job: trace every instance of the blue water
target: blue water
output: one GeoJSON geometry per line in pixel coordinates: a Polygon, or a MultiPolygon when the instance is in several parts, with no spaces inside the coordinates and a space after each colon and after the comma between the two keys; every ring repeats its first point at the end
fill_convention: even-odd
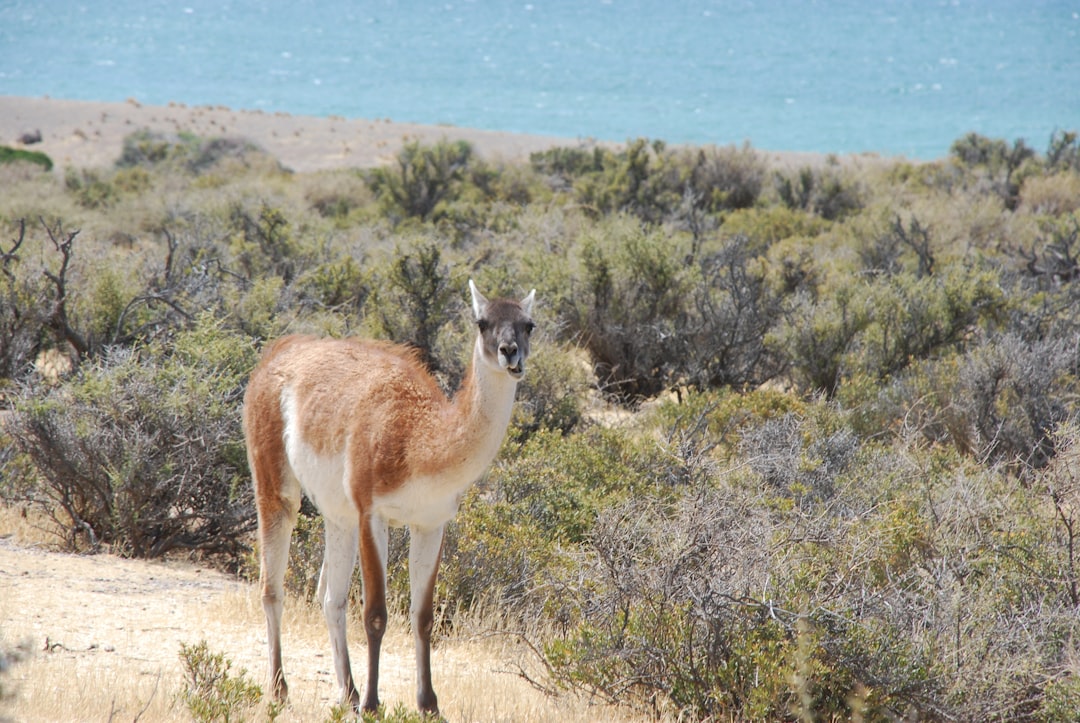
{"type": "Polygon", "coordinates": [[[0,1],[0,94],[165,104],[172,101],[314,115],[339,115],[620,141],[637,136],[696,143],[750,143],[759,149],[878,153],[928,159],[946,154],[952,141],[969,131],[1011,140],[1022,138],[1042,150],[1055,129],[1080,129],[1080,0],[515,0],[509,3],[480,0],[291,0],[287,2],[228,0],[0,1]]]}

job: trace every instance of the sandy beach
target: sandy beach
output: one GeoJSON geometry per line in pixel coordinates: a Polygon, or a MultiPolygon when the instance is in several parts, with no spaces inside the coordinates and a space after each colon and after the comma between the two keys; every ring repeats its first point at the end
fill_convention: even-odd
{"type": "Polygon", "coordinates": [[[422,125],[375,119],[324,118],[247,110],[235,110],[222,106],[190,106],[174,103],[164,106],[149,106],[132,99],[122,103],[76,101],[37,97],[0,96],[0,145],[37,150],[49,155],[58,167],[110,167],[120,155],[124,137],[142,128],[163,133],[190,132],[203,137],[243,137],[257,144],[291,170],[302,172],[348,167],[368,168],[388,163],[406,142],[434,143],[442,139],[468,141],[481,156],[489,160],[523,161],[532,152],[558,146],[576,146],[587,141],[443,126],[422,125]],[[41,133],[41,142],[24,146],[19,140],[24,134],[41,133]]]}
{"type": "MultiPolygon", "coordinates": [[[[390,163],[405,143],[413,141],[429,144],[444,140],[466,140],[486,161],[525,161],[531,153],[559,146],[584,147],[620,145],[583,138],[564,138],[462,128],[453,126],[412,124],[384,119],[352,119],[269,113],[257,110],[236,110],[221,106],[191,106],[175,103],[164,106],[147,106],[133,99],[120,103],[62,100],[45,97],[0,96],[0,144],[47,153],[61,173],[65,167],[111,167],[120,156],[125,136],[144,128],[166,134],[188,132],[204,137],[241,137],[257,144],[294,172],[309,172],[339,168],[370,168],[390,163]],[[20,137],[40,132],[41,140],[28,146],[20,142],[20,137]]],[[[754,149],[780,169],[822,164],[828,156],[818,153],[754,149]]],[[[841,163],[879,162],[884,159],[872,154],[841,157],[841,163]]]]}

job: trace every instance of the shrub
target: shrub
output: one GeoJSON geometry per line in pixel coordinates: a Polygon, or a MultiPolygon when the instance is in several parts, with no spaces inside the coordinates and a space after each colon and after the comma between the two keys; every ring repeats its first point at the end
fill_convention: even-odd
{"type": "Polygon", "coordinates": [[[169,343],[154,342],[136,350],[116,348],[81,368],[78,376],[49,391],[28,383],[23,385],[8,429],[19,450],[28,456],[40,478],[42,499],[34,499],[58,524],[69,549],[107,545],[119,554],[152,558],[176,549],[226,554],[235,560],[244,550],[255,523],[240,427],[240,407],[244,378],[254,363],[254,349],[247,339],[223,331],[208,317],[192,330],[178,333],[169,343]]]}
{"type": "Polygon", "coordinates": [[[281,277],[285,283],[290,283],[297,272],[297,268],[302,261],[301,249],[293,231],[289,216],[284,209],[262,200],[257,210],[251,210],[241,203],[234,203],[229,210],[229,220],[233,229],[231,251],[249,280],[270,274],[281,277]]]}
{"type": "MultiPolygon", "coordinates": [[[[474,488],[467,493],[458,516],[446,529],[436,597],[437,603],[449,618],[456,612],[491,607],[503,621],[537,620],[543,613],[547,597],[543,583],[548,572],[557,559],[557,546],[543,537],[541,532],[531,520],[522,517],[520,508],[506,503],[487,499],[474,488]]],[[[402,580],[399,597],[403,602],[407,601],[402,580]]]]}
{"type": "Polygon", "coordinates": [[[814,434],[808,434],[801,419],[788,413],[781,417],[764,421],[761,425],[745,431],[741,439],[740,448],[750,467],[778,498],[794,501],[800,509],[809,509],[831,500],[837,492],[837,478],[845,473],[851,464],[860,442],[848,427],[843,427],[830,433],[825,430],[814,430],[814,434]]]}
{"type": "Polygon", "coordinates": [[[992,139],[972,132],[955,141],[950,148],[950,155],[961,164],[970,168],[983,166],[992,171],[1006,170],[1010,174],[1018,168],[1023,161],[1034,156],[1034,151],[1020,138],[1011,147],[1004,139],[992,139]]]}
{"type": "Polygon", "coordinates": [[[1051,171],[1069,170],[1080,171],[1080,135],[1075,131],[1066,131],[1058,129],[1054,131],[1049,141],[1046,156],[1046,167],[1051,171]]]}
{"type": "Polygon", "coordinates": [[[1080,170],[1072,172],[1055,174],[1048,176],[1031,176],[1025,180],[1020,190],[1020,208],[1034,214],[1053,216],[1060,216],[1080,210],[1080,170]]]}
{"type": "MultiPolygon", "coordinates": [[[[743,443],[732,461],[744,469],[719,478],[716,466],[697,466],[697,482],[662,496],[642,491],[602,505],[574,567],[551,569],[563,624],[542,644],[552,689],[572,688],[659,714],[703,719],[882,718],[906,715],[923,719],[1022,718],[1059,701],[1042,690],[1067,662],[1075,630],[1076,562],[1074,554],[1075,452],[1065,452],[1034,486],[966,463],[950,452],[894,451],[855,439],[836,406],[823,404],[743,430],[743,443]]],[[[708,448],[708,434],[687,446],[667,447],[667,453],[687,458],[708,448]]],[[[1048,691],[1067,699],[1067,689],[1048,691]]]]}
{"type": "Polygon", "coordinates": [[[163,167],[179,168],[190,174],[200,174],[227,160],[247,161],[255,156],[264,155],[263,151],[255,144],[244,138],[202,138],[191,133],[165,134],[147,129],[142,129],[124,137],[121,155],[116,164],[119,169],[163,167]]]}
{"type": "Polygon", "coordinates": [[[308,204],[322,217],[332,219],[343,227],[348,225],[351,215],[371,202],[371,193],[361,174],[356,171],[328,172],[297,180],[306,181],[304,197],[308,204]]]}
{"type": "Polygon", "coordinates": [[[602,171],[607,151],[599,147],[587,148],[556,147],[548,150],[533,152],[530,156],[530,164],[533,170],[540,174],[558,179],[556,187],[562,190],[572,186],[573,180],[586,174],[602,171]]]}
{"type": "Polygon", "coordinates": [[[950,269],[947,273],[923,278],[907,272],[839,288],[831,295],[823,294],[816,303],[804,298],[791,310],[786,324],[777,330],[771,342],[787,352],[794,378],[804,389],[836,394],[845,379],[861,375],[883,382],[913,362],[962,344],[979,325],[994,320],[1002,313],[1003,299],[996,275],[990,272],[972,272],[950,269]]]}
{"type": "Polygon", "coordinates": [[[370,172],[367,182],[390,216],[402,218],[414,217],[423,220],[430,220],[442,202],[454,200],[473,158],[473,148],[465,141],[452,142],[444,140],[432,146],[424,146],[417,142],[407,142],[397,156],[395,167],[377,168],[370,172]]]}
{"type": "Polygon", "coordinates": [[[990,272],[971,272],[951,270],[946,274],[921,279],[909,274],[903,274],[872,284],[868,289],[870,295],[866,302],[871,311],[871,322],[857,340],[854,360],[860,369],[883,380],[904,368],[914,360],[924,358],[943,348],[963,342],[967,335],[983,321],[992,319],[1001,312],[1002,298],[996,275],[990,272]]]}
{"type": "Polygon", "coordinates": [[[707,148],[673,152],[662,142],[638,138],[629,142],[623,150],[596,149],[591,153],[576,149],[558,149],[533,156],[533,166],[538,172],[556,175],[565,184],[572,182],[578,202],[598,213],[630,213],[649,223],[672,221],[689,227],[699,222],[691,218],[697,213],[715,213],[754,206],[761,192],[765,173],[764,163],[749,147],[707,148]]]}
{"type": "Polygon", "coordinates": [[[21,162],[40,166],[45,171],[51,171],[53,167],[53,161],[45,154],[38,151],[29,151],[22,149],[17,149],[6,146],[0,146],[0,165],[21,162]]]}
{"type": "Polygon", "coordinates": [[[1026,262],[1025,267],[1026,275],[1033,280],[1037,288],[1045,290],[1057,290],[1073,281],[1080,280],[1080,215],[1074,215],[1055,222],[1043,224],[1043,232],[1029,251],[1020,247],[1019,254],[1026,262]]]}
{"type": "Polygon", "coordinates": [[[747,145],[740,148],[732,147],[702,149],[697,152],[690,180],[690,188],[696,193],[701,195],[704,208],[711,212],[716,212],[751,208],[755,206],[762,192],[766,176],[765,164],[759,155],[747,145]]]}
{"type": "Polygon", "coordinates": [[[584,398],[591,381],[582,359],[572,351],[558,346],[551,335],[534,342],[534,347],[542,350],[530,358],[527,373],[518,390],[512,421],[511,434],[515,439],[522,440],[540,430],[555,430],[566,434],[575,429],[582,421],[584,398]]]}
{"type": "Polygon", "coordinates": [[[725,216],[723,230],[729,236],[747,238],[755,249],[763,249],[771,247],[781,241],[795,237],[812,238],[819,236],[829,225],[820,218],[801,210],[778,205],[748,208],[732,212],[725,216]]]}
{"type": "Polygon", "coordinates": [[[670,347],[685,301],[684,296],[691,288],[686,268],[678,262],[678,241],[658,232],[647,232],[628,220],[621,220],[601,227],[582,244],[583,288],[572,293],[574,306],[567,311],[568,332],[579,337],[592,359],[595,373],[604,391],[628,401],[655,394],[677,378],[679,360],[670,347]]]}
{"type": "Polygon", "coordinates": [[[1018,194],[1021,184],[1017,174],[1025,162],[1035,157],[1035,151],[1026,145],[1023,139],[1018,139],[1011,145],[1001,139],[991,139],[975,133],[970,133],[952,143],[950,150],[950,156],[970,173],[980,174],[994,192],[1001,197],[1008,209],[1015,210],[1019,201],[1018,194]]]}
{"type": "Polygon", "coordinates": [[[821,169],[802,167],[794,177],[777,173],[775,177],[775,187],[780,199],[788,208],[807,211],[818,215],[825,220],[838,220],[862,208],[863,204],[859,191],[855,184],[843,176],[841,172],[831,168],[821,169]]]}
{"type": "Polygon", "coordinates": [[[764,266],[756,262],[746,238],[732,238],[717,252],[705,254],[695,263],[688,263],[680,238],[647,231],[622,222],[604,226],[583,244],[584,288],[574,293],[573,305],[565,315],[569,333],[577,336],[593,360],[594,371],[604,391],[630,404],[676,384],[689,384],[700,388],[722,386],[744,387],[759,384],[775,376],[782,367],[779,359],[765,343],[766,334],[781,317],[781,299],[765,277],[764,266]]]}
{"type": "Polygon", "coordinates": [[[602,214],[617,212],[631,213],[646,221],[657,222],[677,206],[682,195],[681,184],[664,176],[668,173],[678,173],[677,169],[662,164],[666,157],[663,143],[639,138],[629,143],[624,151],[602,153],[602,170],[582,177],[574,185],[575,195],[580,203],[602,214]]]}
{"type": "Polygon", "coordinates": [[[935,259],[931,243],[931,231],[913,216],[906,226],[902,219],[897,215],[884,232],[873,235],[866,244],[857,250],[864,269],[873,274],[894,275],[905,268],[903,260],[905,250],[913,252],[917,263],[914,271],[919,278],[931,275],[934,269],[935,259]]]}
{"type": "Polygon", "coordinates": [[[791,682],[799,663],[812,665],[815,675],[800,687],[812,688],[818,701],[814,716],[844,715],[845,677],[830,669],[819,645],[801,649],[793,619],[768,602],[750,599],[748,592],[764,589],[768,554],[761,542],[769,537],[769,529],[758,511],[730,495],[709,491],[686,495],[671,506],[648,496],[606,508],[597,522],[576,581],[566,580],[559,593],[571,621],[565,635],[548,641],[543,650],[555,685],[576,689],[656,714],[665,711],[695,719],[784,719],[794,706],[796,690],[791,682]]]}
{"type": "Polygon", "coordinates": [[[921,369],[900,385],[896,395],[901,399],[912,400],[909,411],[903,412],[912,426],[934,441],[949,441],[959,450],[991,462],[1013,465],[1019,470],[1044,467],[1055,454],[1055,433],[1066,423],[1075,420],[1075,414],[1061,400],[1076,392],[1078,382],[1075,373],[1079,363],[1074,344],[1066,340],[1043,340],[1028,342],[1011,333],[990,336],[964,354],[921,369]]]}
{"type": "Polygon", "coordinates": [[[22,245],[35,242],[28,234],[25,221],[19,221],[17,236],[7,250],[0,246],[0,359],[0,378],[24,378],[30,371],[30,362],[39,351],[70,348],[77,355],[92,351],[85,335],[75,328],[70,316],[68,303],[71,297],[69,273],[78,231],[65,232],[59,222],[51,226],[42,219],[41,226],[49,242],[38,239],[35,246],[45,251],[42,255],[51,255],[48,246],[58,259],[40,266],[23,263],[24,255],[30,255],[22,245]]]}
{"type": "Polygon", "coordinates": [[[452,275],[450,267],[443,263],[440,247],[431,242],[419,242],[411,249],[399,249],[384,272],[376,276],[370,300],[371,318],[377,333],[396,342],[410,345],[418,350],[426,366],[433,372],[449,372],[448,384],[452,389],[463,375],[461,360],[441,353],[440,338],[448,322],[460,316],[463,283],[452,275]]]}
{"type": "Polygon", "coordinates": [[[477,606],[492,606],[504,621],[531,626],[541,619],[562,619],[561,601],[552,596],[552,583],[564,570],[569,574],[575,567],[567,552],[586,539],[603,507],[652,487],[679,484],[677,472],[663,472],[664,460],[616,431],[593,428],[566,436],[555,430],[536,431],[521,445],[507,445],[484,481],[470,490],[455,521],[448,528],[439,580],[439,602],[451,610],[465,610],[477,606]]]}
{"type": "Polygon", "coordinates": [[[320,308],[346,312],[360,312],[371,292],[367,277],[355,259],[350,256],[342,256],[336,260],[327,262],[314,267],[303,273],[297,281],[300,295],[320,308]]]}
{"type": "MultiPolygon", "coordinates": [[[[236,673],[232,673],[232,662],[222,653],[211,653],[206,642],[202,640],[199,644],[191,646],[181,642],[180,657],[184,667],[184,688],[180,697],[193,718],[201,723],[240,721],[246,720],[263,698],[262,688],[249,679],[245,668],[236,673]]],[[[282,711],[282,707],[272,703],[266,710],[267,719],[273,722],[282,711]]]]}
{"type": "Polygon", "coordinates": [[[728,386],[736,388],[754,387],[770,380],[783,370],[785,360],[766,344],[766,336],[781,319],[783,299],[768,282],[762,265],[752,257],[748,239],[737,236],[718,252],[705,256],[700,263],[701,278],[691,291],[682,334],[672,340],[673,350],[681,357],[686,381],[700,388],[728,386]]]}
{"type": "Polygon", "coordinates": [[[102,172],[86,169],[79,171],[69,168],[65,175],[65,184],[69,192],[73,194],[80,205],[88,209],[104,209],[114,205],[119,199],[119,192],[107,177],[102,172]]]}
{"type": "Polygon", "coordinates": [[[47,326],[47,313],[50,291],[44,275],[29,273],[19,263],[19,250],[26,239],[26,222],[20,222],[18,235],[7,248],[0,247],[0,348],[0,379],[8,379],[25,375],[29,370],[39,342],[42,329],[47,326]]]}

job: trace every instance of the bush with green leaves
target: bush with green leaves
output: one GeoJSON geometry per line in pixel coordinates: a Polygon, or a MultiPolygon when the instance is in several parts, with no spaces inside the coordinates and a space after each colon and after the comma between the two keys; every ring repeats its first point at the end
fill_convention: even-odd
{"type": "Polygon", "coordinates": [[[775,181],[776,191],[780,199],[788,208],[809,211],[827,220],[838,220],[860,210],[863,204],[859,188],[842,170],[829,167],[822,169],[810,167],[803,167],[795,175],[776,174],[775,181]]]}
{"type": "Polygon", "coordinates": [[[1074,430],[1057,440],[1062,451],[1032,486],[1000,469],[985,470],[943,450],[897,452],[854,436],[848,416],[834,404],[818,403],[797,416],[780,416],[742,430],[743,441],[727,461],[737,469],[721,476],[721,464],[688,464],[713,444],[706,424],[667,453],[687,459],[691,483],[662,495],[646,490],[602,507],[574,561],[550,570],[562,625],[542,641],[548,687],[579,690],[656,714],[677,711],[696,720],[825,718],[1012,719],[1051,714],[1072,693],[1051,683],[1067,679],[1072,636],[1080,631],[1075,615],[1077,570],[1074,497],[1078,489],[1074,430]]]}
{"type": "Polygon", "coordinates": [[[749,147],[708,148],[672,150],[663,142],[639,138],[629,142],[623,150],[559,148],[531,155],[531,165],[535,171],[549,178],[555,190],[573,189],[573,194],[578,203],[598,214],[629,213],[649,223],[674,222],[692,228],[702,223],[699,214],[716,214],[723,211],[751,207],[757,202],[763,188],[765,169],[763,162],[749,147]]]}
{"type": "Polygon", "coordinates": [[[464,374],[462,356],[444,352],[444,336],[452,331],[446,327],[456,318],[460,318],[463,307],[464,279],[455,275],[443,260],[441,248],[433,241],[419,240],[412,248],[398,249],[388,264],[375,278],[369,303],[372,310],[369,319],[378,335],[415,348],[430,371],[448,374],[447,388],[453,391],[464,374]]]}
{"type": "MultiPolygon", "coordinates": [[[[180,656],[184,669],[184,688],[180,697],[192,718],[200,723],[228,723],[232,721],[241,722],[255,716],[264,697],[261,687],[250,679],[245,668],[233,673],[232,663],[224,653],[212,653],[205,640],[195,645],[181,644],[180,656]]],[[[271,703],[265,709],[265,718],[270,721],[275,720],[284,709],[279,704],[271,703]]]]}
{"type": "MultiPolygon", "coordinates": [[[[994,139],[972,132],[955,141],[950,148],[950,157],[976,179],[976,183],[985,184],[998,195],[1010,210],[1016,209],[1019,199],[1018,195],[1022,182],[1022,169],[1026,163],[1033,162],[1037,153],[1022,139],[1018,139],[1011,144],[1002,139],[994,139]]],[[[1062,145],[1060,150],[1065,151],[1067,145],[1062,145]]],[[[1052,140],[1051,148],[1055,147],[1052,140]]]]}
{"type": "Polygon", "coordinates": [[[802,296],[791,310],[786,325],[777,328],[771,342],[778,349],[786,350],[793,376],[804,389],[836,394],[844,380],[868,376],[884,382],[914,362],[962,345],[977,329],[998,319],[1003,312],[1003,300],[997,276],[994,272],[951,268],[942,274],[920,278],[914,273],[904,272],[868,280],[854,281],[814,301],[802,296]]]}
{"type": "Polygon", "coordinates": [[[459,192],[474,157],[472,146],[466,142],[443,140],[432,146],[425,146],[416,141],[406,143],[397,155],[395,166],[373,169],[368,176],[368,183],[388,214],[400,220],[407,218],[431,220],[443,203],[453,200],[459,192]]]}
{"type": "Polygon", "coordinates": [[[49,390],[29,381],[20,388],[14,415],[6,426],[18,449],[30,459],[40,480],[40,494],[33,501],[54,519],[69,549],[99,549],[102,545],[120,554],[154,558],[176,549],[240,556],[255,522],[240,425],[240,408],[245,378],[256,360],[251,340],[225,330],[212,318],[203,316],[193,328],[136,348],[113,348],[100,357],[83,364],[76,375],[49,390]]]}
{"type": "Polygon", "coordinates": [[[25,163],[40,166],[42,170],[47,172],[52,170],[53,163],[50,157],[43,152],[12,148],[8,146],[0,146],[0,165],[16,163],[25,163]]]}
{"type": "Polygon", "coordinates": [[[523,440],[533,433],[543,430],[553,430],[567,434],[583,423],[586,400],[591,383],[586,367],[580,355],[567,345],[561,345],[551,336],[534,336],[534,344],[543,350],[529,359],[528,373],[519,385],[509,434],[515,439],[523,440]]]}
{"type": "Polygon", "coordinates": [[[248,208],[246,204],[236,203],[230,208],[229,215],[233,231],[231,249],[232,255],[249,280],[272,275],[280,277],[287,284],[296,276],[298,264],[303,262],[301,250],[290,221],[284,210],[263,200],[256,209],[248,208]]]}
{"type": "Polygon", "coordinates": [[[567,333],[580,339],[593,361],[596,376],[607,393],[630,403],[674,385],[747,387],[766,382],[782,370],[782,362],[765,343],[766,336],[781,319],[782,301],[768,282],[745,237],[729,239],[717,249],[693,258],[688,237],[644,229],[626,219],[602,226],[582,243],[583,286],[575,291],[574,305],[566,311],[567,333]]]}
{"type": "Polygon", "coordinates": [[[121,169],[138,167],[147,168],[158,166],[180,169],[193,174],[199,174],[228,159],[244,160],[263,153],[257,145],[244,138],[204,138],[189,132],[166,134],[143,128],[124,137],[121,155],[115,165],[121,169]]]}

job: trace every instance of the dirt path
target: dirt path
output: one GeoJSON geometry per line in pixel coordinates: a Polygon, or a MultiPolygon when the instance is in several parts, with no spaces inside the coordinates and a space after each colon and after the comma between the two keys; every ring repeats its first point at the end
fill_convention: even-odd
{"type": "MultiPolygon", "coordinates": [[[[262,612],[253,587],[212,570],[184,564],[127,560],[108,555],[80,556],[25,548],[0,540],[0,630],[7,645],[26,644],[31,660],[13,666],[10,677],[15,684],[14,720],[50,720],[105,719],[111,707],[121,710],[124,719],[149,702],[149,719],[183,717],[173,702],[182,682],[181,642],[192,646],[205,639],[213,652],[224,652],[236,670],[246,669],[254,681],[262,682],[265,641],[262,612]],[[80,717],[87,711],[96,711],[89,718],[80,717]]],[[[331,666],[318,612],[297,604],[286,615],[286,670],[289,675],[294,705],[318,708],[324,716],[336,698],[331,666]]],[[[399,694],[411,673],[402,654],[406,641],[399,634],[384,659],[385,690],[399,694]]],[[[353,650],[353,658],[362,661],[362,650],[353,650]]]]}
{"type": "Polygon", "coordinates": [[[205,638],[239,664],[255,671],[254,660],[234,642],[245,637],[256,647],[259,630],[246,613],[223,619],[219,612],[224,605],[242,612],[246,586],[211,570],[180,564],[165,564],[126,560],[106,555],[84,556],[48,552],[0,540],[0,634],[6,646],[21,645],[29,651],[29,659],[12,666],[9,677],[16,695],[8,703],[16,720],[55,720],[97,719],[97,709],[117,706],[127,715],[135,705],[142,706],[170,694],[181,678],[180,643],[196,644],[205,638]],[[124,700],[124,688],[141,690],[130,700],[124,700]],[[117,695],[102,695],[102,688],[115,686],[117,695]]]}
{"type": "MultiPolygon", "coordinates": [[[[86,556],[49,552],[0,538],[0,643],[6,649],[25,644],[27,658],[13,665],[4,678],[4,690],[14,694],[0,704],[0,721],[183,720],[189,716],[177,696],[182,689],[181,642],[192,646],[205,639],[213,652],[223,652],[233,664],[233,673],[245,668],[253,681],[263,683],[265,640],[263,615],[255,587],[215,571],[187,564],[127,560],[107,555],[86,556]]],[[[544,698],[513,673],[503,653],[483,643],[457,641],[445,644],[434,652],[433,671],[443,710],[449,720],[508,721],[593,720],[597,714],[575,703],[544,698]]],[[[322,617],[315,607],[294,602],[285,609],[285,669],[290,682],[290,704],[286,720],[326,720],[337,695],[322,617]]],[[[386,705],[413,707],[412,641],[403,622],[393,621],[384,646],[380,694],[386,705]]],[[[354,621],[349,638],[355,673],[362,678],[365,658],[354,621]]]]}

